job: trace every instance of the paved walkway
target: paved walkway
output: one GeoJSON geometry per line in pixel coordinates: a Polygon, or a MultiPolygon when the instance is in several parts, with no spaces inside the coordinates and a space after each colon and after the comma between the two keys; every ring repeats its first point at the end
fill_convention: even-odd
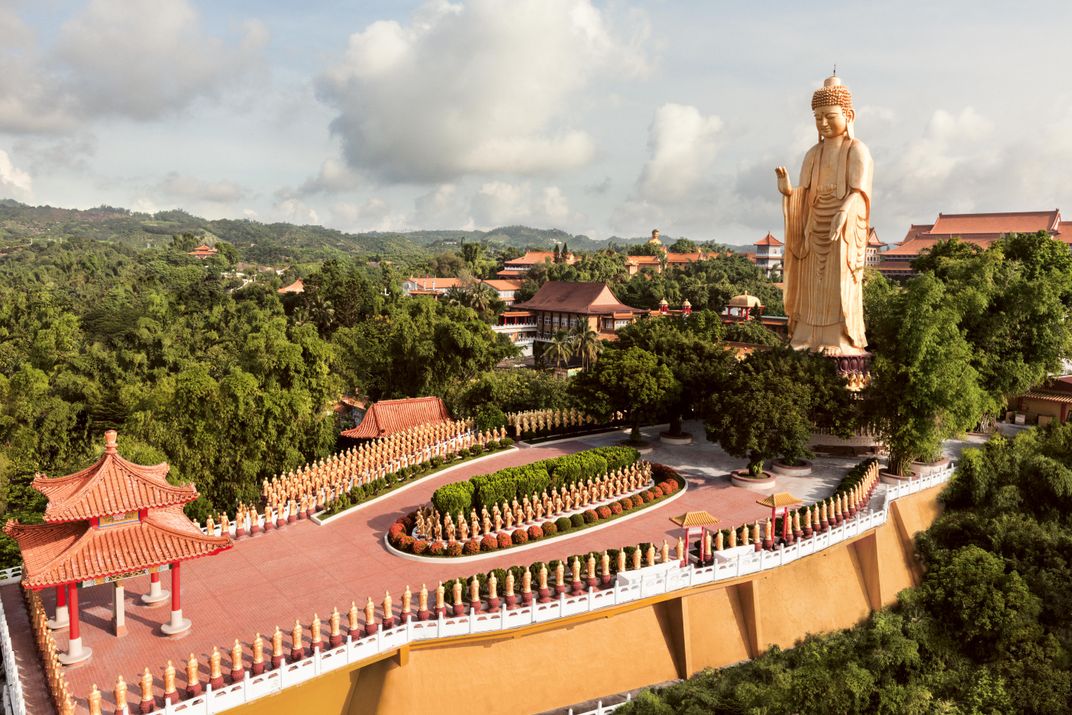
{"type": "MultiPolygon", "coordinates": [[[[382,536],[397,517],[426,503],[437,486],[478,474],[620,441],[624,433],[613,433],[509,451],[475,463],[467,463],[322,526],[304,520],[278,531],[239,540],[229,552],[183,564],[183,611],[194,622],[192,631],[176,641],[161,635],[160,625],[168,619],[169,603],[152,608],[141,605],[140,595],[148,591],[148,577],[125,581],[128,635],[118,639],[109,634],[112,591],[107,585],[84,590],[80,596],[84,643],[95,651],[89,663],[68,670],[68,679],[79,700],[79,712],[85,712],[85,696],[95,682],[108,700],[117,675],[122,674],[130,686],[132,700],[137,698],[139,673],[148,666],[161,692],[163,667],[169,658],[177,666],[179,688],[185,685],[184,662],[193,651],[202,663],[202,679],[207,680],[206,655],[214,645],[220,646],[225,674],[230,669],[229,651],[236,637],[244,644],[248,668],[250,643],[258,631],[267,638],[277,624],[285,632],[284,645],[289,648],[289,632],[298,618],[306,632],[314,613],[320,616],[326,638],[331,607],[337,607],[344,618],[352,600],[362,609],[368,595],[378,604],[388,589],[398,605],[406,584],[416,593],[425,582],[432,592],[438,581],[501,567],[547,561],[572,554],[650,541],[675,543],[681,532],[668,518],[686,511],[704,509],[719,517],[723,526],[734,526],[765,517],[770,511],[754,503],[764,494],[731,486],[727,474],[742,464],[703,438],[703,426],[694,422],[686,427],[697,439],[691,446],[658,446],[648,459],[677,468],[688,482],[688,491],[676,500],[647,509],[640,516],[591,532],[556,538],[539,547],[519,552],[508,550],[495,557],[468,564],[443,560],[420,562],[396,556],[385,548],[382,536]]],[[[776,488],[811,502],[827,495],[857,458],[817,458],[813,477],[779,478],[776,488]]],[[[54,591],[41,594],[50,613],[54,602],[54,591]]],[[[56,642],[62,651],[66,646],[66,631],[59,631],[56,642]]],[[[659,428],[650,428],[645,435],[654,437],[659,428]]]]}

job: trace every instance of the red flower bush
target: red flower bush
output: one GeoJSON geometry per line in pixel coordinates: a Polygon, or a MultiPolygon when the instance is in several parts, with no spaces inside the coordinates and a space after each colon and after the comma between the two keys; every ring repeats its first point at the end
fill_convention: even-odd
{"type": "Polygon", "coordinates": [[[654,495],[653,492],[651,489],[647,490],[643,493],[645,497],[645,501],[648,502],[652,501],[654,499],[654,495]]]}
{"type": "Polygon", "coordinates": [[[528,528],[527,532],[529,540],[534,541],[544,537],[544,533],[541,527],[537,525],[533,525],[528,528]]]}
{"type": "Polygon", "coordinates": [[[597,516],[601,519],[607,519],[612,515],[612,511],[609,507],[605,506],[601,506],[596,509],[597,516]]]}
{"type": "Polygon", "coordinates": [[[403,536],[405,532],[404,524],[399,521],[392,524],[388,532],[388,541],[393,545],[397,544],[401,536],[403,536]]]}
{"type": "Polygon", "coordinates": [[[587,525],[597,521],[598,517],[595,511],[591,510],[586,510],[583,515],[584,521],[587,525]]]}
{"type": "Polygon", "coordinates": [[[463,548],[463,554],[471,555],[480,553],[481,547],[481,543],[480,539],[474,538],[466,542],[463,548]]]}
{"type": "Polygon", "coordinates": [[[557,532],[557,528],[556,524],[552,521],[546,521],[541,526],[544,536],[554,536],[557,532]]]}
{"type": "Polygon", "coordinates": [[[423,554],[428,551],[429,547],[429,543],[424,540],[415,540],[412,547],[412,551],[415,555],[419,555],[423,554]]]}
{"type": "Polygon", "coordinates": [[[399,538],[398,547],[399,549],[405,551],[411,551],[414,545],[415,540],[412,536],[404,535],[399,538]]]}
{"type": "Polygon", "coordinates": [[[447,554],[452,557],[456,557],[462,555],[463,549],[463,545],[459,542],[452,542],[447,545],[447,554]]]}
{"type": "Polygon", "coordinates": [[[656,486],[651,490],[650,490],[654,498],[658,498],[663,496],[664,492],[660,486],[656,486]]]}
{"type": "Polygon", "coordinates": [[[434,556],[442,556],[446,551],[446,545],[442,542],[435,542],[430,545],[429,549],[429,553],[434,556]]]}
{"type": "Polygon", "coordinates": [[[499,549],[504,549],[509,547],[513,544],[510,534],[506,532],[500,532],[497,537],[498,545],[499,549]]]}
{"type": "Polygon", "coordinates": [[[486,552],[497,550],[499,542],[496,536],[491,534],[487,534],[481,540],[481,550],[486,552]]]}
{"type": "Polygon", "coordinates": [[[641,504],[646,503],[651,501],[651,497],[650,492],[646,491],[645,492],[641,492],[634,496],[634,501],[635,505],[639,506],[641,504]]]}
{"type": "Polygon", "coordinates": [[[511,538],[514,544],[519,545],[524,544],[528,542],[528,535],[524,529],[517,529],[512,532],[511,538]]]}
{"type": "Polygon", "coordinates": [[[610,510],[612,514],[617,515],[623,513],[623,508],[621,502],[614,502],[610,504],[610,510]]]}

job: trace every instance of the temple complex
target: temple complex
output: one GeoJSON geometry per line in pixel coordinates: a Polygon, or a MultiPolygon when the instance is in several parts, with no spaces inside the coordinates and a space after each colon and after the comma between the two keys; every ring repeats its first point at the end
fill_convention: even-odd
{"type": "Polygon", "coordinates": [[[171,617],[161,628],[163,634],[178,635],[190,629],[192,623],[182,615],[180,569],[182,561],[217,553],[233,545],[229,536],[205,535],[183,512],[181,507],[199,497],[193,485],[173,485],[166,481],[169,465],[140,466],[124,459],[117,452],[117,432],[106,431],[104,455],[92,466],[73,474],[55,478],[37,475],[31,485],[48,499],[42,524],[23,524],[11,519],[4,527],[5,533],[17,541],[23,558],[22,584],[29,590],[56,589],[56,617],[49,624],[52,629],[68,628],[68,650],[59,660],[67,665],[88,660],[92,649],[83,646],[80,632],[79,589],[111,584],[114,591],[112,626],[115,636],[126,634],[123,580],[150,573],[151,591],[142,598],[145,603],[163,602],[170,595],[160,589],[160,573],[171,571],[171,617]]]}
{"type": "Polygon", "coordinates": [[[897,245],[882,253],[876,267],[884,275],[891,278],[906,278],[915,274],[910,264],[923,253],[935,246],[938,242],[954,238],[985,249],[1005,234],[1047,232],[1055,239],[1067,245],[1072,244],[1072,222],[1063,222],[1059,209],[1038,211],[950,214],[940,213],[933,224],[911,224],[904,239],[897,245]]]}
{"type": "Polygon", "coordinates": [[[191,251],[187,252],[187,255],[203,260],[217,255],[220,252],[215,247],[205,244],[201,244],[191,251]]]}

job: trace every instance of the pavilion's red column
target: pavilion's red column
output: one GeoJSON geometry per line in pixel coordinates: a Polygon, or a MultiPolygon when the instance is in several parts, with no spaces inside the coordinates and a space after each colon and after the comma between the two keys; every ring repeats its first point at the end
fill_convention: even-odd
{"type": "Polygon", "coordinates": [[[56,586],[56,605],[54,618],[48,622],[49,628],[55,630],[68,627],[69,623],[69,619],[67,601],[67,585],[56,586]]]}
{"type": "Polygon", "coordinates": [[[60,654],[59,659],[63,664],[73,664],[88,660],[92,653],[91,649],[83,647],[80,629],[77,582],[66,584],[67,596],[67,605],[69,613],[69,643],[67,653],[60,654]]]}
{"type": "Polygon", "coordinates": [[[171,563],[171,614],[170,623],[162,625],[162,631],[168,635],[174,635],[185,632],[191,628],[191,623],[189,619],[183,618],[180,597],[181,577],[180,562],[171,563]]]}
{"type": "Polygon", "coordinates": [[[144,604],[151,605],[161,604],[168,599],[169,593],[161,588],[160,571],[155,571],[150,574],[150,588],[149,593],[141,595],[141,599],[144,604]]]}

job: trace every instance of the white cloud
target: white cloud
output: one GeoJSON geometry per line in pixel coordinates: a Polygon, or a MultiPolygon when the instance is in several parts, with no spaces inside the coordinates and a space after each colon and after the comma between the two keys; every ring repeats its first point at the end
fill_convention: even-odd
{"type": "Polygon", "coordinates": [[[361,187],[363,183],[360,176],[338,159],[328,158],[323,162],[316,176],[308,178],[295,192],[288,189],[281,190],[283,194],[292,194],[296,196],[306,196],[318,194],[327,194],[351,191],[361,187]]]}
{"type": "Polygon", "coordinates": [[[162,3],[149,0],[91,0],[61,26],[52,46],[40,47],[35,32],[25,24],[11,6],[0,8],[0,131],[31,134],[64,133],[83,127],[84,120],[115,115],[145,122],[181,111],[201,97],[216,97],[260,64],[268,30],[255,20],[246,22],[236,43],[209,33],[189,0],[170,0],[162,3]]]}
{"type": "Polygon", "coordinates": [[[500,181],[491,181],[483,184],[470,199],[471,218],[477,227],[488,228],[521,223],[537,227],[566,227],[575,217],[564,194],[558,186],[533,187],[528,183],[516,184],[500,181]]]}
{"type": "Polygon", "coordinates": [[[350,37],[345,57],[320,77],[320,97],[340,111],[331,128],[341,138],[347,163],[390,181],[442,181],[469,174],[530,174],[575,168],[587,164],[596,153],[593,137],[574,126],[569,115],[575,99],[595,77],[611,73],[616,77],[644,71],[643,33],[626,36],[611,29],[604,14],[587,0],[518,0],[505,5],[495,0],[469,0],[461,5],[432,0],[423,6],[407,26],[394,21],[377,21],[350,37]]]}
{"type": "Polygon", "coordinates": [[[28,200],[32,195],[32,178],[28,173],[13,165],[7,152],[0,150],[0,196],[22,200],[28,200]]]}
{"type": "Polygon", "coordinates": [[[242,201],[246,196],[246,191],[236,183],[228,180],[208,181],[170,171],[155,188],[155,192],[176,198],[201,202],[224,204],[228,204],[242,201]]]}
{"type": "Polygon", "coordinates": [[[722,123],[718,116],[704,116],[696,107],[667,102],[658,108],[649,129],[650,158],[643,168],[637,183],[637,193],[642,199],[658,202],[671,202],[686,199],[708,173],[712,167],[722,123]]]}
{"type": "Polygon", "coordinates": [[[141,120],[149,120],[184,109],[199,97],[214,96],[256,62],[267,40],[267,30],[257,22],[246,22],[238,47],[231,47],[221,39],[206,33],[195,8],[185,0],[173,0],[163,3],[146,0],[91,0],[84,10],[63,25],[58,36],[56,59],[61,66],[69,89],[77,98],[81,108],[92,115],[119,115],[141,120]]]}

